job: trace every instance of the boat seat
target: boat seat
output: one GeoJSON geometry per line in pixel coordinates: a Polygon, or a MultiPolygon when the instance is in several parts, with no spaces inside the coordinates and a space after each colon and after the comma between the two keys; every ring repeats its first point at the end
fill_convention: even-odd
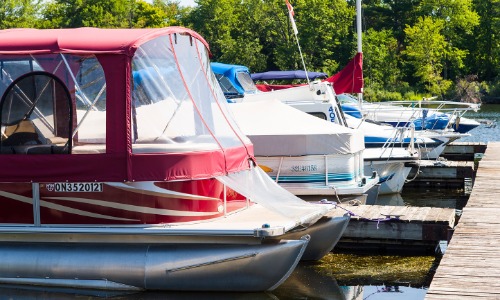
{"type": "Polygon", "coordinates": [[[106,153],[106,145],[104,144],[87,144],[83,145],[74,145],[72,148],[72,154],[93,154],[106,153]]]}
{"type": "Polygon", "coordinates": [[[56,137],[58,136],[54,137],[47,138],[47,141],[51,144],[55,145],[62,146],[66,145],[68,138],[56,137]]]}
{"type": "Polygon", "coordinates": [[[58,154],[67,154],[68,150],[66,146],[61,146],[45,144],[37,145],[15,146],[5,146],[1,147],[1,154],[58,154]]]}
{"type": "Polygon", "coordinates": [[[18,124],[6,126],[5,130],[2,135],[2,146],[12,146],[31,145],[42,144],[39,138],[38,134],[32,121],[30,120],[21,120],[18,124]]]}
{"type": "Polygon", "coordinates": [[[219,149],[217,145],[213,143],[176,143],[174,144],[133,144],[132,148],[133,154],[154,153],[175,153],[182,152],[203,151],[219,149]]]}
{"type": "Polygon", "coordinates": [[[69,154],[68,149],[66,146],[50,145],[38,145],[34,146],[27,146],[26,149],[26,154],[69,154]]]}

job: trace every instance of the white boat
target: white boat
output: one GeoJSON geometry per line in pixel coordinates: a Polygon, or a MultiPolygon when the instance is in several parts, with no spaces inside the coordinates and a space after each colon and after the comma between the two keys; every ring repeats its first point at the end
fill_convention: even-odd
{"type": "Polygon", "coordinates": [[[368,176],[364,175],[363,153],[364,149],[362,132],[327,122],[293,108],[277,100],[268,101],[246,101],[230,104],[229,106],[240,128],[251,140],[253,144],[257,162],[262,169],[278,183],[289,191],[300,197],[317,195],[324,196],[361,196],[368,193],[372,189],[378,189],[377,184],[379,180],[377,173],[372,173],[368,176]]]}
{"type": "MultiPolygon", "coordinates": [[[[374,172],[378,173],[380,187],[379,194],[396,193],[401,192],[407,176],[412,167],[406,164],[409,162],[413,162],[419,159],[419,153],[409,148],[411,139],[415,143],[415,139],[408,138],[398,139],[396,130],[387,131],[383,131],[384,135],[373,130],[368,131],[366,126],[359,127],[349,126],[341,109],[337,106],[335,101],[329,100],[334,98],[333,90],[329,84],[324,82],[315,82],[311,86],[297,87],[261,94],[280,94],[279,98],[289,105],[304,112],[318,117],[347,128],[355,128],[364,134],[364,141],[365,149],[363,153],[363,175],[368,176],[374,172]],[[316,95],[316,91],[323,91],[317,99],[300,97],[299,89],[307,93],[312,88],[311,95],[316,95]]],[[[249,95],[243,100],[257,98],[257,95],[249,95]]],[[[426,139],[426,142],[435,144],[433,140],[426,139]]]]}
{"type": "Polygon", "coordinates": [[[262,291],[274,289],[288,277],[301,258],[317,259],[333,248],[350,217],[332,218],[327,215],[334,207],[330,205],[307,203],[280,187],[255,165],[252,143],[237,127],[228,110],[226,101],[209,66],[208,44],[197,32],[181,27],[154,29],[13,29],[0,31],[0,120],[2,136],[0,140],[0,258],[0,284],[105,290],[262,291]]]}
{"type": "MultiPolygon", "coordinates": [[[[309,86],[288,87],[284,89],[274,90],[270,92],[259,92],[250,77],[248,68],[244,67],[217,63],[214,68],[219,80],[226,91],[231,90],[231,102],[268,101],[276,99],[297,109],[325,120],[331,121],[323,124],[333,123],[344,127],[357,128],[361,125],[354,119],[355,124],[348,124],[349,116],[344,116],[342,109],[335,100],[335,93],[329,83],[316,81],[309,86]]],[[[401,192],[407,176],[411,169],[406,163],[419,159],[419,153],[424,151],[417,152],[407,148],[411,145],[410,140],[414,142],[416,147],[427,150],[433,150],[443,142],[426,138],[412,139],[406,129],[404,133],[388,126],[379,126],[375,124],[362,124],[361,129],[364,135],[364,141],[366,149],[363,153],[364,175],[370,177],[373,172],[377,172],[381,176],[379,194],[401,192]],[[393,157],[388,157],[389,153],[393,157]]],[[[283,119],[283,124],[298,122],[296,120],[292,121],[283,119]]],[[[276,177],[277,173],[272,175],[276,177]]]]}
{"type": "Polygon", "coordinates": [[[471,103],[447,101],[438,101],[430,98],[419,101],[391,101],[374,103],[365,101],[360,102],[354,97],[348,94],[341,94],[337,96],[343,108],[345,113],[382,123],[388,124],[395,127],[407,127],[411,124],[418,130],[447,130],[459,133],[467,133],[481,124],[476,120],[464,117],[464,114],[468,112],[477,112],[480,108],[480,104],[476,103],[471,103]]]}

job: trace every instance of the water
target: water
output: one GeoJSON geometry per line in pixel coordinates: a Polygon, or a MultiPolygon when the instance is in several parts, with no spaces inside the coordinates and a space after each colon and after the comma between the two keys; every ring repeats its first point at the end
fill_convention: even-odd
{"type": "Polygon", "coordinates": [[[472,118],[478,120],[482,122],[490,122],[493,124],[482,124],[478,127],[470,131],[471,136],[462,138],[458,141],[469,142],[481,142],[500,141],[500,104],[484,104],[478,112],[468,112],[464,117],[472,118]]]}
{"type": "MultiPolygon", "coordinates": [[[[408,300],[423,300],[439,262],[439,255],[428,255],[406,256],[399,253],[389,255],[378,253],[342,253],[335,251],[316,263],[300,263],[289,279],[274,291],[262,293],[222,293],[156,292],[125,294],[121,293],[36,289],[27,290],[9,286],[0,286],[1,299],[85,299],[89,300],[98,299],[142,300],[159,299],[298,299],[358,300],[362,299],[377,300],[403,299],[408,300]]],[[[463,190],[437,189],[414,189],[404,188],[402,195],[380,196],[376,204],[387,205],[401,205],[447,207],[461,210],[469,197],[463,190]]],[[[471,136],[463,138],[459,141],[470,142],[481,142],[500,141],[500,109],[500,105],[482,105],[480,112],[469,113],[465,116],[485,122],[470,132],[471,136]],[[498,126],[491,125],[498,123],[498,126]]]]}

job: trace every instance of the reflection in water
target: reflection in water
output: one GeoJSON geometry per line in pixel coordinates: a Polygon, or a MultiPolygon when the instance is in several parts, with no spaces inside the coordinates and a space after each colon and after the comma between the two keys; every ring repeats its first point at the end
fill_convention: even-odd
{"type": "Polygon", "coordinates": [[[429,207],[452,208],[461,210],[466,204],[471,194],[465,193],[464,189],[436,189],[414,188],[407,188],[403,190],[402,198],[404,199],[404,205],[413,206],[425,207],[429,207]]]}
{"type": "Polygon", "coordinates": [[[424,299],[427,291],[426,289],[416,289],[405,286],[387,286],[365,286],[363,295],[362,299],[374,300],[389,299],[403,299],[407,300],[416,299],[424,299]]]}
{"type": "Polygon", "coordinates": [[[354,300],[361,299],[363,292],[363,287],[359,286],[339,286],[334,277],[320,273],[315,270],[313,265],[303,264],[299,264],[295,270],[287,280],[275,290],[271,292],[253,293],[227,293],[205,292],[156,292],[124,293],[100,291],[81,290],[59,289],[29,288],[21,286],[0,286],[0,299],[16,299],[31,300],[40,299],[63,300],[76,300],[83,299],[87,300],[102,299],[139,300],[157,300],[164,299],[175,300],[202,299],[255,300],[304,299],[335,300],[354,300]]]}
{"type": "Polygon", "coordinates": [[[198,299],[245,300],[277,300],[276,296],[270,293],[235,293],[181,292],[142,292],[136,293],[114,292],[83,290],[57,289],[17,287],[13,286],[0,286],[0,299],[47,300],[99,300],[105,299],[128,300],[185,300],[198,299]]]}
{"type": "Polygon", "coordinates": [[[402,195],[398,193],[393,193],[395,194],[388,194],[378,195],[377,200],[375,204],[377,205],[394,206],[404,206],[405,204],[402,195]]]}
{"type": "Polygon", "coordinates": [[[280,286],[276,290],[272,292],[279,299],[308,299],[341,300],[348,300],[359,299],[357,298],[362,292],[362,287],[358,286],[344,286],[340,287],[334,277],[317,271],[314,264],[308,264],[300,263],[290,277],[280,286]]]}
{"type": "Polygon", "coordinates": [[[393,255],[365,254],[357,254],[329,253],[314,266],[317,272],[335,278],[339,285],[353,286],[360,285],[385,285],[421,287],[425,287],[429,285],[439,259],[433,256],[415,256],[393,255]]]}

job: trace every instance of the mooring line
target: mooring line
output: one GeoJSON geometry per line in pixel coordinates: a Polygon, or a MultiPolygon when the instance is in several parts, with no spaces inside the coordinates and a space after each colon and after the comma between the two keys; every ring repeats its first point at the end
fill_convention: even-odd
{"type": "Polygon", "coordinates": [[[339,208],[347,212],[350,216],[354,216],[366,221],[373,222],[377,222],[377,229],[379,229],[379,223],[394,220],[400,220],[399,216],[395,216],[394,218],[389,215],[387,215],[383,218],[372,219],[364,217],[355,213],[348,209],[343,207],[337,203],[324,199],[319,202],[326,204],[330,204],[334,205],[335,208],[339,208]]]}

